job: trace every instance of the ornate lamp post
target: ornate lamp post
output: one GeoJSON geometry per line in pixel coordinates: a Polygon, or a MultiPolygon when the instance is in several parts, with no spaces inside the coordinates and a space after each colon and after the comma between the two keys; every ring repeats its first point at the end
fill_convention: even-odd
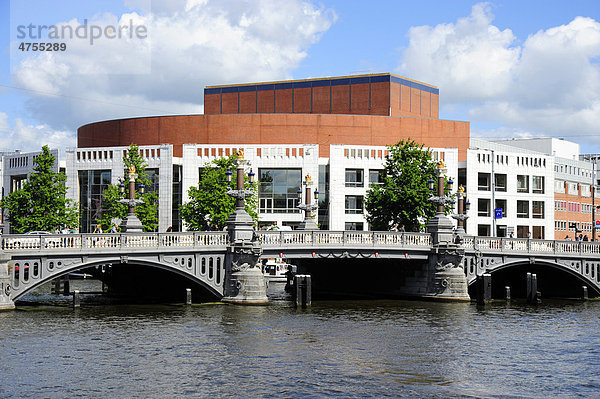
{"type": "MultiPolygon", "coordinates": [[[[135,199],[135,181],[138,176],[136,172],[135,166],[131,166],[128,173],[129,183],[129,198],[119,200],[120,203],[128,205],[128,214],[121,224],[121,232],[125,233],[141,233],[143,230],[143,225],[135,213],[136,206],[145,202],[141,199],[135,199]]],[[[119,188],[122,195],[124,194],[124,184],[122,181],[119,188]]],[[[139,186],[140,192],[142,195],[144,192],[144,186],[141,182],[139,186]]]]}
{"type": "MultiPolygon", "coordinates": [[[[431,299],[460,301],[470,300],[465,273],[461,267],[464,256],[464,248],[454,240],[453,225],[450,219],[445,215],[444,207],[452,202],[452,198],[446,194],[444,180],[447,170],[443,161],[439,161],[436,170],[437,180],[437,196],[433,195],[435,182],[432,178],[427,182],[432,194],[429,200],[437,204],[437,214],[426,224],[432,240],[432,248],[429,258],[429,277],[426,297],[431,299]]],[[[451,192],[453,181],[448,179],[448,192],[451,192]]],[[[462,205],[462,198],[459,196],[459,210],[462,205]]]]}
{"type": "MultiPolygon", "coordinates": [[[[431,219],[427,225],[428,232],[432,234],[432,240],[434,245],[440,243],[453,243],[453,225],[449,218],[445,214],[445,206],[452,202],[452,198],[446,195],[444,178],[447,170],[443,161],[439,161],[436,169],[437,181],[437,194],[435,197],[433,193],[435,186],[435,182],[432,178],[428,180],[428,186],[432,194],[429,200],[437,205],[437,214],[431,219]]],[[[448,181],[448,192],[452,191],[453,182],[450,178],[448,181]]]]}
{"type": "Polygon", "coordinates": [[[466,196],[464,188],[461,184],[457,190],[458,204],[458,213],[451,216],[458,221],[458,225],[456,230],[456,234],[461,237],[465,234],[464,223],[469,217],[466,213],[469,209],[470,203],[467,199],[466,203],[464,200],[466,196]]]}
{"type": "MultiPolygon", "coordinates": [[[[237,190],[229,190],[227,194],[236,199],[236,208],[226,222],[229,239],[225,262],[224,297],[221,299],[225,302],[240,304],[267,304],[266,285],[259,263],[259,258],[262,253],[262,249],[253,228],[254,221],[245,210],[245,199],[254,195],[253,191],[244,189],[244,168],[249,162],[244,159],[243,153],[240,149],[236,162],[237,170],[236,178],[237,182],[237,190]]],[[[254,179],[255,173],[250,169],[248,176],[251,183],[254,179]]],[[[226,174],[229,183],[233,173],[229,170],[226,174]]]]}
{"type": "Polygon", "coordinates": [[[307,174],[303,183],[305,187],[305,202],[306,203],[302,204],[302,191],[300,188],[298,191],[298,197],[299,203],[297,207],[305,212],[305,217],[303,221],[299,224],[298,229],[301,230],[317,230],[319,229],[317,224],[312,216],[312,211],[318,210],[318,197],[319,193],[317,189],[314,190],[314,194],[315,204],[311,203],[311,187],[314,183],[311,179],[310,174],[307,174]]]}

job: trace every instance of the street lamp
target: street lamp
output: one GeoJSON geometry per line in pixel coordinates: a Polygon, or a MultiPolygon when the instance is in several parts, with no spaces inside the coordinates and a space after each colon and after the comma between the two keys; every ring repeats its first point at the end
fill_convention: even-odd
{"type": "MultiPolygon", "coordinates": [[[[298,208],[305,211],[305,217],[303,221],[299,224],[298,229],[301,230],[317,230],[319,229],[317,224],[312,216],[312,211],[318,210],[318,203],[311,203],[311,187],[314,183],[311,178],[310,174],[307,174],[303,183],[305,187],[305,203],[303,204],[301,203],[302,193],[301,189],[298,190],[298,194],[299,202],[298,208]]],[[[318,196],[319,192],[315,188],[314,195],[315,200],[318,200],[318,196]]]]}
{"type": "MultiPolygon", "coordinates": [[[[128,214],[121,224],[121,232],[134,233],[141,233],[143,230],[143,226],[141,222],[135,214],[135,207],[143,203],[143,199],[135,199],[135,182],[138,175],[134,166],[133,165],[129,167],[128,179],[129,177],[129,198],[125,199],[120,199],[118,203],[124,204],[128,206],[128,214]]],[[[119,188],[121,194],[123,195],[125,190],[124,182],[120,181],[119,188]]],[[[139,188],[142,195],[144,192],[144,187],[143,183],[140,183],[139,188]]]]}
{"type": "Polygon", "coordinates": [[[431,192],[431,196],[429,200],[437,205],[437,214],[428,222],[427,227],[428,231],[432,234],[432,240],[434,245],[442,243],[453,243],[453,225],[451,221],[445,214],[445,206],[452,203],[452,198],[446,192],[450,194],[453,183],[452,179],[448,179],[446,191],[445,176],[447,170],[443,161],[441,159],[436,166],[437,187],[437,195],[434,195],[435,181],[432,177],[427,182],[428,187],[431,192]]]}
{"type": "Polygon", "coordinates": [[[457,190],[458,204],[458,213],[451,216],[458,221],[456,232],[460,237],[465,234],[464,224],[466,220],[470,217],[466,214],[470,207],[470,203],[467,199],[466,204],[464,200],[466,196],[464,188],[461,184],[457,190]]]}

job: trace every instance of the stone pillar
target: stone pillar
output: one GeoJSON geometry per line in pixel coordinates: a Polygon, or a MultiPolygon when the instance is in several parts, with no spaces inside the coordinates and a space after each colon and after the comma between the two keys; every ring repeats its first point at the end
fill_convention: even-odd
{"type": "Polygon", "coordinates": [[[119,202],[128,205],[128,214],[122,222],[120,226],[122,233],[143,233],[143,225],[135,213],[136,206],[143,203],[143,199],[135,200],[135,181],[138,176],[135,172],[135,167],[131,165],[129,172],[129,198],[120,200],[119,202]]]}
{"type": "Polygon", "coordinates": [[[438,176],[438,196],[430,199],[438,205],[437,214],[428,222],[427,227],[432,239],[432,249],[429,256],[428,266],[428,283],[425,298],[429,299],[451,301],[470,301],[466,276],[462,267],[465,252],[460,240],[458,242],[454,239],[453,224],[444,212],[444,207],[451,199],[445,196],[444,177],[446,171],[443,161],[439,162],[437,172],[438,176]]]}
{"type": "Polygon", "coordinates": [[[462,267],[462,262],[464,258],[464,248],[454,244],[449,245],[440,245],[434,246],[429,256],[428,269],[429,267],[427,291],[425,298],[430,299],[446,301],[470,301],[466,276],[462,267]]]}
{"type": "Polygon", "coordinates": [[[0,310],[8,310],[16,308],[11,298],[11,277],[9,271],[9,267],[8,262],[12,258],[4,253],[0,253],[0,310]]]}
{"type": "Polygon", "coordinates": [[[226,223],[229,240],[225,261],[224,295],[221,301],[230,303],[246,305],[261,305],[269,303],[266,294],[266,285],[259,261],[262,249],[253,228],[253,220],[245,210],[245,198],[251,196],[253,192],[244,190],[243,167],[245,163],[243,159],[237,159],[237,174],[238,190],[231,190],[227,193],[236,199],[236,209],[229,217],[226,223]]]}
{"type": "Polygon", "coordinates": [[[305,178],[304,184],[306,188],[305,191],[305,204],[299,204],[298,208],[305,211],[305,217],[303,221],[298,225],[298,230],[318,230],[319,228],[315,220],[312,216],[312,212],[318,209],[318,204],[312,204],[312,196],[311,187],[313,182],[309,174],[305,178]]]}

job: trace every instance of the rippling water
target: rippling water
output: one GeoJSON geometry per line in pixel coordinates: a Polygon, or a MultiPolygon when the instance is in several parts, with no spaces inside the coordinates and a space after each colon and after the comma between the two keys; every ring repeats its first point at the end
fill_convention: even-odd
{"type": "Polygon", "coordinates": [[[84,305],[80,308],[25,306],[14,312],[0,312],[0,398],[130,397],[147,398],[184,397],[487,397],[491,398],[506,397],[600,397],[600,302],[546,302],[537,307],[501,302],[482,309],[473,304],[385,301],[317,302],[308,310],[294,310],[283,294],[271,287],[272,303],[265,307],[243,307],[219,304],[185,306],[177,305],[84,305]]]}

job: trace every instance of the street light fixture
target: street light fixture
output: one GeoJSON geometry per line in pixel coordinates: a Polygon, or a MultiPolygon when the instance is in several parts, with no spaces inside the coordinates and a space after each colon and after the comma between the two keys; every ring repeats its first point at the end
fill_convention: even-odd
{"type": "MultiPolygon", "coordinates": [[[[143,230],[143,226],[141,222],[135,214],[135,208],[144,202],[143,199],[135,199],[135,183],[138,176],[135,166],[131,165],[129,168],[128,179],[129,177],[129,198],[125,199],[120,199],[119,202],[128,206],[128,214],[121,224],[121,232],[134,233],[141,233],[143,230]]],[[[122,180],[119,186],[121,195],[124,194],[125,188],[124,183],[122,180]]],[[[142,195],[144,192],[144,187],[143,183],[140,183],[139,188],[142,195]]]]}
{"type": "MultiPolygon", "coordinates": [[[[299,224],[298,229],[303,230],[318,230],[318,226],[313,218],[311,213],[319,208],[317,203],[313,204],[311,202],[311,187],[314,183],[311,178],[310,174],[307,174],[303,183],[306,189],[305,196],[305,203],[301,205],[302,191],[300,188],[298,191],[298,195],[299,203],[298,208],[305,211],[305,217],[303,221],[299,224]]],[[[315,188],[314,195],[315,200],[317,200],[319,192],[315,188]]]]}

